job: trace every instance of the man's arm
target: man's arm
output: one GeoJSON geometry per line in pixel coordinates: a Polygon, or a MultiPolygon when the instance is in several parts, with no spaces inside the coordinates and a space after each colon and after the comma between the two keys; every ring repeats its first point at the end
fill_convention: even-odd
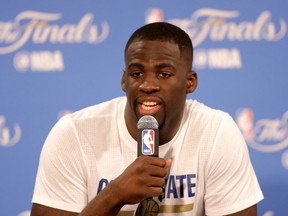
{"type": "Polygon", "coordinates": [[[109,193],[110,192],[104,189],[101,193],[101,194],[98,195],[85,207],[81,213],[77,213],[63,210],[50,207],[35,203],[33,203],[31,211],[31,216],[85,216],[105,216],[107,215],[116,216],[120,210],[122,206],[121,204],[119,205],[115,202],[117,199],[111,197],[109,193]]]}
{"type": "MultiPolygon", "coordinates": [[[[78,214],[79,213],[70,212],[53,208],[52,208],[38,204],[33,204],[31,214],[31,216],[77,216],[78,214]]],[[[258,206],[254,205],[242,211],[228,215],[229,216],[257,216],[257,207],[258,206]]],[[[78,215],[81,216],[81,215],[82,214],[78,215]]],[[[94,215],[96,215],[95,213],[94,215]]]]}
{"type": "Polygon", "coordinates": [[[166,174],[166,168],[170,167],[171,163],[171,160],[165,160],[160,158],[145,156],[140,156],[118,177],[107,185],[95,198],[90,201],[80,214],[53,208],[46,206],[34,203],[31,212],[31,216],[77,216],[75,215],[84,216],[116,216],[122,207],[127,204],[134,204],[139,202],[146,198],[160,195],[165,185],[164,177],[166,174]]]}
{"type": "Polygon", "coordinates": [[[88,204],[83,210],[81,213],[77,213],[54,208],[39,204],[35,203],[33,203],[31,211],[31,216],[77,216],[75,215],[82,216],[116,216],[124,204],[122,204],[120,196],[115,195],[114,192],[117,194],[117,190],[116,193],[113,188],[118,183],[114,183],[114,185],[110,183],[106,188],[105,188],[90,202],[88,204]]]}
{"type": "Polygon", "coordinates": [[[30,216],[63,216],[76,216],[79,214],[77,213],[71,212],[57,209],[53,208],[38,204],[34,203],[33,203],[31,211],[31,215],[30,216]]]}

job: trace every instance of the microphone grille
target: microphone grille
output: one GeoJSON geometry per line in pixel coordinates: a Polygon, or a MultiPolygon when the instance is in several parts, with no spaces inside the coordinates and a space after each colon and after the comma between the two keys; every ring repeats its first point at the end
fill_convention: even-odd
{"type": "Polygon", "coordinates": [[[144,115],[146,116],[142,116],[139,120],[137,124],[137,128],[140,129],[158,129],[159,124],[158,123],[157,121],[153,116],[149,115],[144,115]]]}

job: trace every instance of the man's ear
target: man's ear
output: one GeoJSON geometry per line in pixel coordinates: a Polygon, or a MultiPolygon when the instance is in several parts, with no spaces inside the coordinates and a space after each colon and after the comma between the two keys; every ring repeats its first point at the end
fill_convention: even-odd
{"type": "Polygon", "coordinates": [[[123,72],[121,80],[121,87],[124,92],[126,92],[126,87],[125,78],[126,72],[124,69],[123,72]]]}
{"type": "Polygon", "coordinates": [[[187,84],[186,93],[188,94],[194,92],[197,87],[198,83],[198,79],[197,74],[195,71],[192,70],[188,72],[187,75],[187,84]]]}

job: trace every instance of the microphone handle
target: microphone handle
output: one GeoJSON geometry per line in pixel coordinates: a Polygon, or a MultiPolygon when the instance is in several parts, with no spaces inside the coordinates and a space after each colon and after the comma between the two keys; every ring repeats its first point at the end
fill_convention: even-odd
{"type": "MultiPolygon", "coordinates": [[[[138,129],[137,153],[137,157],[144,155],[156,157],[159,157],[159,130],[157,129],[138,129]]],[[[159,212],[159,206],[156,201],[153,200],[153,197],[149,197],[144,200],[140,202],[136,211],[135,215],[137,216],[148,215],[147,212],[148,211],[156,210],[156,212],[159,212]],[[155,208],[156,207],[158,209],[151,209],[151,207],[155,208]]]]}

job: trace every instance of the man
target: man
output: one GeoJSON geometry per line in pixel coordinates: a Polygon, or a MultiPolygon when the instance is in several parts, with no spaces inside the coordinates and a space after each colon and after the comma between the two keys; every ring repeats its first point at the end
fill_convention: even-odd
{"type": "Polygon", "coordinates": [[[121,97],[96,105],[63,117],[53,128],[47,138],[42,150],[33,199],[32,216],[117,215],[229,215],[257,215],[256,205],[263,197],[250,161],[246,145],[235,123],[229,115],[221,111],[214,110],[194,100],[187,100],[186,96],[197,88],[197,74],[192,70],[193,48],[189,37],[182,29],[167,23],[152,23],[144,26],[134,32],[126,44],[125,53],[125,66],[121,83],[127,98],[121,97]],[[151,115],[156,118],[159,124],[159,157],[143,156],[137,158],[137,123],[143,115],[151,115]]]}

